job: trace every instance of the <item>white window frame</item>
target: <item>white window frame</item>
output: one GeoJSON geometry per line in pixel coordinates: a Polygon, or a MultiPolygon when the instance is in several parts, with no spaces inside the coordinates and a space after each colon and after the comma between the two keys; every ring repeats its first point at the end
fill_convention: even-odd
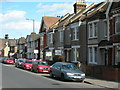
{"type": "Polygon", "coordinates": [[[88,28],[89,26],[88,30],[89,28],[89,34],[88,32],[89,36],[88,34],[89,38],[90,39],[99,37],[98,36],[98,24],[99,20],[95,20],[95,21],[88,22],[88,28]],[[95,34],[95,22],[97,25],[97,31],[95,36],[95,34]],[[92,29],[91,31],[90,25],[92,25],[92,29]],[[92,37],[91,35],[92,33],[92,37]]]}
{"type": "Polygon", "coordinates": [[[72,31],[73,35],[73,40],[75,41],[79,40],[79,26],[72,28],[74,30],[72,31]],[[74,34],[73,32],[75,32],[74,34]],[[78,35],[77,36],[77,34],[78,34],[78,35]],[[74,39],[74,37],[75,37],[75,38],[74,39]]]}
{"type": "Polygon", "coordinates": [[[41,36],[40,41],[40,45],[43,45],[43,39],[44,41],[43,36],[41,36]]]}
{"type": "Polygon", "coordinates": [[[73,61],[77,61],[77,50],[78,48],[79,50],[80,46],[72,46],[73,52],[73,53],[75,57],[73,57],[73,61]]]}
{"type": "Polygon", "coordinates": [[[93,36],[93,27],[91,22],[89,25],[89,38],[92,38],[93,36]],[[91,31],[91,27],[92,25],[92,29],[91,31]]]}
{"type": "Polygon", "coordinates": [[[91,64],[98,64],[98,46],[94,45],[92,46],[88,46],[88,63],[91,64]],[[95,62],[95,48],[97,48],[97,62],[95,62]],[[92,48],[92,61],[91,61],[90,57],[91,59],[90,52],[90,48],[92,48]]]}
{"type": "Polygon", "coordinates": [[[49,36],[50,42],[51,45],[53,42],[53,33],[49,33],[50,38],[49,36]]]}
{"type": "Polygon", "coordinates": [[[116,26],[117,28],[116,24],[119,24],[120,22],[118,19],[118,16],[120,19],[120,15],[116,16],[115,19],[115,34],[120,34],[120,32],[117,32],[116,28],[117,30],[116,26]]]}
{"type": "Polygon", "coordinates": [[[108,26],[107,28],[108,25],[107,20],[102,21],[104,22],[104,37],[105,37],[109,36],[107,35],[108,33],[108,26]]]}
{"type": "Polygon", "coordinates": [[[64,38],[64,31],[62,30],[59,31],[60,37],[60,42],[63,42],[64,38]]]}
{"type": "Polygon", "coordinates": [[[99,22],[94,22],[93,25],[93,37],[97,38],[98,36],[98,23],[99,22]],[[96,30],[95,27],[95,23],[96,23],[96,30]],[[95,33],[96,31],[96,35],[95,33]]]}

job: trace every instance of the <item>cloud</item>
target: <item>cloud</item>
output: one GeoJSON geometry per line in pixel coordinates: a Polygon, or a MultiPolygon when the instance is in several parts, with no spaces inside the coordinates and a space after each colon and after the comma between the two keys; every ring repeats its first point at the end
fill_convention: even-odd
{"type": "MultiPolygon", "coordinates": [[[[17,30],[32,30],[33,28],[33,23],[29,21],[19,21],[17,22],[12,22],[4,24],[2,24],[2,30],[9,30],[7,29],[12,30],[14,30],[12,31],[17,30]],[[9,27],[9,28],[8,29],[8,27],[9,27]]],[[[35,22],[35,29],[39,29],[40,22],[35,22]]]]}
{"type": "Polygon", "coordinates": [[[18,11],[15,10],[11,11],[7,11],[7,13],[5,14],[1,14],[0,12],[0,19],[1,17],[0,22],[6,22],[12,20],[19,20],[24,19],[24,17],[26,13],[25,11],[18,11]]]}
{"type": "MultiPolygon", "coordinates": [[[[0,33],[2,32],[2,34],[0,34],[1,37],[3,37],[7,32],[11,38],[20,38],[21,36],[25,36],[29,34],[33,31],[33,22],[29,20],[26,20],[25,16],[26,18],[26,12],[24,11],[18,11],[14,10],[12,11],[8,11],[4,14],[1,14],[0,12],[0,17],[1,19],[2,17],[2,21],[0,18],[0,28],[1,28],[0,33]]],[[[35,21],[35,31],[39,31],[40,23],[40,22],[35,21]]]]}
{"type": "MultiPolygon", "coordinates": [[[[76,0],[1,0],[2,2],[47,2],[48,3],[48,2],[58,2],[59,3],[59,2],[65,2],[68,3],[68,2],[75,2],[76,0]]],[[[96,2],[96,0],[85,0],[85,1],[89,1],[89,2],[96,2]]],[[[98,1],[100,2],[101,0],[97,0],[98,1]]],[[[112,1],[112,0],[109,0],[109,1],[112,1]]],[[[118,0],[115,0],[115,1],[118,1],[118,0]]],[[[77,0],[80,1],[80,0],[77,0]]],[[[103,1],[103,0],[102,0],[103,1]]]]}
{"type": "Polygon", "coordinates": [[[43,13],[49,15],[57,16],[58,15],[64,15],[69,12],[69,13],[73,13],[73,4],[71,3],[62,3],[48,4],[44,4],[40,3],[36,6],[39,8],[41,8],[36,12],[41,13],[43,13]],[[48,12],[49,12],[49,13],[48,14],[48,12]]]}
{"type": "MultiPolygon", "coordinates": [[[[49,17],[49,15],[54,16],[62,16],[66,14],[67,13],[73,13],[74,11],[73,5],[75,2],[76,1],[69,3],[66,2],[62,3],[51,3],[53,4],[49,3],[51,4],[46,3],[48,4],[44,3],[39,3],[36,7],[40,8],[39,9],[38,11],[37,9],[37,13],[42,14],[44,16],[48,15],[49,17]]],[[[103,1],[105,0],[96,0],[98,1],[94,0],[87,0],[86,3],[87,1],[87,6],[88,6],[94,2],[99,3],[97,2],[103,1]]]]}

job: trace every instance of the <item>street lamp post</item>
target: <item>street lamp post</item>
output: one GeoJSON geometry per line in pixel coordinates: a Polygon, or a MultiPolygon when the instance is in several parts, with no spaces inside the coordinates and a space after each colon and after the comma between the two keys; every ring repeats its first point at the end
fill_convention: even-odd
{"type": "MultiPolygon", "coordinates": [[[[35,32],[35,28],[34,30],[35,26],[35,20],[33,19],[26,18],[26,20],[30,20],[33,21],[33,32],[35,32]]],[[[37,59],[37,53],[35,51],[34,53],[35,49],[33,52],[36,56],[35,55],[34,60],[36,58],[37,59]]],[[[33,38],[34,38],[34,37],[33,36],[33,38]]]]}
{"type": "Polygon", "coordinates": [[[35,28],[34,30],[35,26],[35,20],[34,19],[30,19],[26,18],[26,20],[32,20],[33,22],[33,32],[35,32],[35,28]]]}

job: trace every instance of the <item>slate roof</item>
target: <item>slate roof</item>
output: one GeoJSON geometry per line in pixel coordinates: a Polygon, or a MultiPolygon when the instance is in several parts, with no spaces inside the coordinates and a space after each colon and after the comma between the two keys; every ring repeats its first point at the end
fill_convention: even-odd
{"type": "Polygon", "coordinates": [[[16,46],[17,42],[17,39],[8,39],[0,38],[0,49],[2,49],[6,46],[6,42],[8,42],[8,46],[16,46]]]}
{"type": "Polygon", "coordinates": [[[105,18],[105,13],[108,7],[109,3],[110,2],[101,2],[101,3],[94,5],[94,7],[89,11],[88,12],[86,16],[84,14],[82,17],[81,16],[79,20],[84,20],[86,17],[88,20],[88,17],[91,21],[93,19],[94,20],[101,17],[104,18],[105,18]]]}
{"type": "Polygon", "coordinates": [[[8,44],[10,46],[16,46],[17,44],[17,40],[15,39],[9,39],[8,44]]]}
{"type": "Polygon", "coordinates": [[[22,37],[18,39],[18,44],[24,44],[25,42],[25,37],[22,37]]]}
{"type": "Polygon", "coordinates": [[[32,32],[30,36],[32,39],[32,41],[34,41],[40,38],[40,35],[35,33],[36,32],[32,32]]]}

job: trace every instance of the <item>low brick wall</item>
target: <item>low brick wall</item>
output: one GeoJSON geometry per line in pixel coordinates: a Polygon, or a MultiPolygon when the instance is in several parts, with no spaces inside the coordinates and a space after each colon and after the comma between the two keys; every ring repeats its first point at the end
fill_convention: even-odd
{"type": "Polygon", "coordinates": [[[86,66],[86,75],[91,76],[96,78],[109,80],[116,81],[120,81],[120,68],[116,68],[107,66],[86,66]]]}

